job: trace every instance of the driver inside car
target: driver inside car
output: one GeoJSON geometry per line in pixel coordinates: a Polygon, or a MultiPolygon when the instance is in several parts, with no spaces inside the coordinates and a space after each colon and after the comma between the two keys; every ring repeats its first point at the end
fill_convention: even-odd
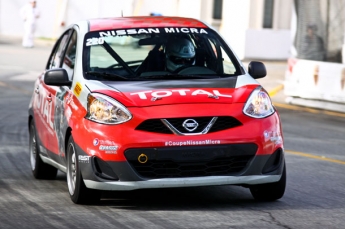
{"type": "Polygon", "coordinates": [[[166,45],[165,54],[166,52],[166,69],[171,72],[176,72],[184,68],[189,66],[193,66],[195,63],[195,49],[193,43],[189,40],[185,38],[177,38],[175,39],[169,40],[167,44],[166,45]]]}

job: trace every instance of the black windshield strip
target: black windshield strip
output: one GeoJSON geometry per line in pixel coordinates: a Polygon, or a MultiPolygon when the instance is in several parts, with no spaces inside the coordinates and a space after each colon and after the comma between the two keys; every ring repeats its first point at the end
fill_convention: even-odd
{"type": "Polygon", "coordinates": [[[86,73],[85,71],[85,74],[90,75],[92,75],[103,78],[104,79],[114,80],[117,79],[123,80],[127,80],[129,79],[125,77],[120,75],[104,72],[91,71],[87,71],[86,73]]]}
{"type": "Polygon", "coordinates": [[[102,46],[103,46],[110,55],[117,61],[127,70],[130,75],[135,75],[135,73],[125,62],[109,45],[107,42],[104,42],[102,46]]]}

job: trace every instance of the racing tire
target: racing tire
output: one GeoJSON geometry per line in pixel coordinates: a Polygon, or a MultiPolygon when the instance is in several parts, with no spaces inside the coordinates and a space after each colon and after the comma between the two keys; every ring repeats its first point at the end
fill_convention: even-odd
{"type": "Polygon", "coordinates": [[[67,149],[67,181],[68,189],[70,196],[71,200],[76,204],[96,204],[100,201],[101,195],[101,190],[90,189],[85,186],[80,169],[78,160],[78,156],[76,150],[74,141],[71,135],[69,139],[67,149]]]}
{"type": "Polygon", "coordinates": [[[39,154],[40,154],[38,145],[37,141],[36,130],[34,123],[32,120],[30,124],[29,137],[30,135],[29,144],[30,160],[31,168],[33,175],[36,179],[45,179],[50,180],[55,179],[58,171],[58,169],[50,165],[43,162],[39,154]]]}
{"type": "Polygon", "coordinates": [[[255,200],[264,201],[274,201],[278,199],[282,198],[285,192],[286,182],[286,167],[284,162],[284,167],[282,175],[279,181],[277,182],[264,184],[254,185],[250,187],[250,191],[255,200]]]}

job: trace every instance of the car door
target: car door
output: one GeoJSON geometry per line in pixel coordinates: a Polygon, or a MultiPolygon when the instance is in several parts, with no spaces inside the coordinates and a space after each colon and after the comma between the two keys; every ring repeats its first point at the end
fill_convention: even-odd
{"type": "MultiPolygon", "coordinates": [[[[57,92],[61,90],[60,87],[46,85],[44,82],[44,75],[39,79],[39,83],[35,90],[38,98],[37,100],[35,112],[38,115],[35,115],[35,122],[37,126],[39,136],[41,140],[43,146],[48,156],[58,162],[60,157],[61,151],[60,153],[56,132],[56,121],[55,123],[56,98],[57,92]]],[[[64,33],[59,39],[55,45],[48,61],[46,68],[47,70],[61,67],[63,63],[64,54],[71,34],[70,30],[64,33]]]]}
{"type": "MultiPolygon", "coordinates": [[[[68,122],[67,117],[70,116],[70,110],[66,110],[66,106],[70,103],[70,99],[73,94],[70,87],[66,86],[62,86],[57,88],[55,96],[54,122],[56,139],[59,151],[59,155],[61,160],[61,164],[65,165],[66,160],[65,159],[65,152],[64,148],[65,144],[65,134],[68,127],[68,122]]],[[[69,80],[72,81],[73,79],[75,61],[76,61],[77,36],[77,32],[75,30],[71,30],[71,33],[61,60],[61,68],[64,68],[68,74],[69,80]]]]}

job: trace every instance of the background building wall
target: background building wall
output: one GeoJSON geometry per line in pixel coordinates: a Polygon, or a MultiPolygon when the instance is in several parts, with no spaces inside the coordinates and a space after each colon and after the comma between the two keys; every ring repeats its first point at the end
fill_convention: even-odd
{"type": "MultiPolygon", "coordinates": [[[[23,21],[20,15],[20,10],[22,6],[29,2],[26,0],[0,0],[0,34],[14,36],[21,36],[23,33],[23,21]]],[[[54,27],[52,26],[55,22],[56,16],[56,10],[58,1],[54,1],[50,0],[49,1],[45,0],[46,1],[39,1],[38,4],[41,10],[41,17],[38,23],[36,34],[38,36],[47,36],[53,34],[54,27]]]]}
{"type": "Polygon", "coordinates": [[[229,44],[233,48],[237,54],[239,58],[243,59],[245,56],[246,31],[249,27],[250,15],[250,0],[245,0],[237,1],[233,0],[229,1],[225,0],[223,3],[222,19],[220,29],[220,31],[225,39],[229,44]]]}
{"type": "Polygon", "coordinates": [[[176,16],[178,12],[178,0],[163,0],[165,1],[157,0],[134,0],[132,4],[133,4],[133,9],[132,15],[137,16],[147,16],[151,14],[149,13],[157,13],[161,14],[165,16],[176,16]]]}
{"type": "MultiPolygon", "coordinates": [[[[223,0],[222,17],[218,19],[213,19],[213,14],[214,0],[104,0],[37,0],[37,5],[41,11],[41,17],[38,21],[36,37],[57,38],[66,27],[73,22],[89,18],[103,17],[130,16],[148,15],[151,13],[157,13],[167,16],[179,16],[196,18],[206,22],[220,32],[221,34],[236,52],[241,59],[285,59],[289,57],[289,50],[291,46],[290,25],[292,0],[274,0],[273,23],[272,28],[263,28],[264,8],[265,0],[223,0]]],[[[0,35],[21,36],[23,31],[23,22],[20,16],[19,11],[22,6],[28,2],[27,0],[0,0],[0,35]]]]}
{"type": "MultiPolygon", "coordinates": [[[[37,0],[37,7],[41,10],[41,15],[37,22],[37,27],[35,35],[37,37],[55,38],[71,23],[89,18],[104,17],[112,17],[124,15],[133,15],[134,0],[128,0],[124,1],[120,0],[82,0],[84,1],[76,0],[37,0]]],[[[29,2],[26,0],[0,0],[0,34],[12,36],[21,36],[23,33],[23,21],[20,15],[20,8],[29,2]]]]}
{"type": "Polygon", "coordinates": [[[234,48],[240,59],[287,59],[290,55],[289,51],[291,46],[290,26],[292,7],[291,9],[292,0],[274,0],[274,8],[273,13],[272,28],[263,28],[264,8],[265,0],[248,0],[234,1],[225,0],[223,3],[223,18],[221,24],[220,31],[231,46],[234,48]]]}

